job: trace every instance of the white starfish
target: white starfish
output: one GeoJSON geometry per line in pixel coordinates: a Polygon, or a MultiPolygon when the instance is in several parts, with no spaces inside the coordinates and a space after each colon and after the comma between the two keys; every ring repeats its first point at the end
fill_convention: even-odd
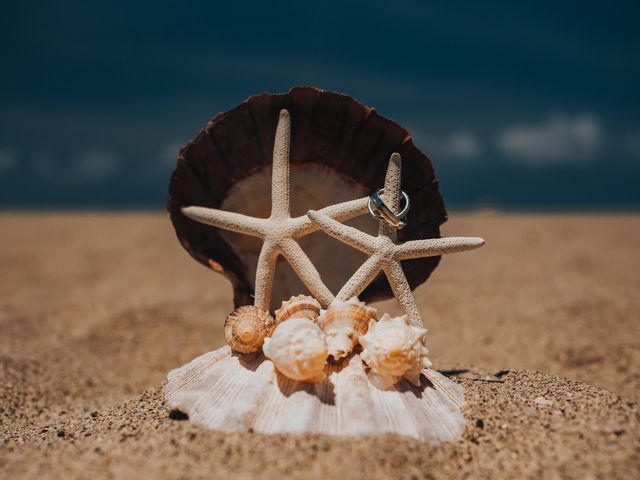
{"type": "MultiPolygon", "coordinates": [[[[306,215],[293,218],[290,215],[290,172],[289,167],[290,145],[290,116],[288,111],[283,109],[280,113],[276,131],[273,154],[272,179],[272,204],[270,217],[265,219],[222,210],[195,206],[181,207],[182,213],[195,221],[227,230],[254,236],[263,239],[263,245],[259,256],[255,280],[254,305],[264,310],[269,310],[277,258],[281,253],[315,298],[326,308],[334,298],[332,294],[322,281],[318,271],[295,240],[319,229],[306,215]]],[[[347,220],[367,212],[367,197],[327,207],[319,211],[329,218],[347,220]]]]}
{"type": "MultiPolygon", "coordinates": [[[[484,244],[484,239],[477,237],[453,237],[436,239],[414,240],[398,244],[395,229],[388,227],[384,222],[380,223],[378,235],[374,237],[355,228],[344,225],[320,211],[308,211],[309,218],[328,234],[345,243],[369,255],[369,257],[345,284],[335,298],[343,301],[360,294],[373,280],[381,270],[384,272],[401,307],[413,325],[422,327],[422,320],[410,287],[401,265],[402,260],[435,256],[478,248],[484,244]]],[[[397,152],[391,155],[385,181],[383,199],[386,205],[396,214],[399,210],[401,167],[401,157],[397,152]]]]}

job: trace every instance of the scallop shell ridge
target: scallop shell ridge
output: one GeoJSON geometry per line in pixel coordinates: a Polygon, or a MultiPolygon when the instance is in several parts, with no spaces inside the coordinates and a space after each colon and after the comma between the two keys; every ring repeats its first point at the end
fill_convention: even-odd
{"type": "Polygon", "coordinates": [[[370,384],[359,355],[355,354],[327,367],[328,374],[315,384],[284,379],[276,373],[273,363],[258,356],[245,358],[233,355],[227,346],[205,354],[170,372],[165,389],[165,397],[168,407],[188,414],[190,421],[217,431],[253,431],[266,434],[307,432],[343,436],[391,433],[435,444],[455,439],[464,431],[466,423],[460,409],[464,399],[461,386],[433,370],[423,370],[425,380],[419,388],[403,381],[387,390],[381,390],[370,384]]]}

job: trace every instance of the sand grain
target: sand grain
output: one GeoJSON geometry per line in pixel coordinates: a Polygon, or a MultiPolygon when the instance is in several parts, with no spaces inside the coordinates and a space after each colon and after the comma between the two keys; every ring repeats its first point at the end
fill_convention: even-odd
{"type": "MultiPolygon", "coordinates": [[[[444,234],[485,236],[488,244],[480,251],[446,257],[429,282],[417,289],[417,299],[429,330],[429,348],[437,369],[446,371],[466,388],[468,429],[462,439],[438,448],[391,436],[367,437],[353,440],[314,436],[226,434],[204,430],[188,422],[172,419],[162,401],[161,386],[167,371],[223,344],[222,321],[231,308],[231,289],[225,280],[196,264],[181,249],[164,214],[0,214],[0,238],[5,246],[0,253],[0,416],[0,468],[5,478],[199,478],[224,477],[233,473],[238,478],[316,478],[345,472],[368,478],[640,478],[639,410],[635,398],[640,397],[640,269],[640,217],[636,215],[522,215],[482,212],[473,214],[452,214],[444,234]]],[[[397,308],[387,301],[378,307],[393,312],[397,308]]]]}

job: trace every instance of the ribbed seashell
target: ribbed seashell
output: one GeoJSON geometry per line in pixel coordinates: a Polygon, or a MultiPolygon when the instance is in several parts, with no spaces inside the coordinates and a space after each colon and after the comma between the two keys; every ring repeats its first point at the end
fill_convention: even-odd
{"type": "Polygon", "coordinates": [[[272,331],[274,323],[273,317],[268,312],[251,305],[247,305],[236,308],[227,318],[224,327],[225,339],[228,345],[234,350],[243,353],[251,353],[258,352],[262,347],[265,337],[272,331]]]}
{"type": "MultiPolygon", "coordinates": [[[[403,175],[402,188],[419,208],[411,211],[409,225],[398,233],[402,241],[440,237],[439,226],[447,220],[447,214],[431,162],[414,144],[408,131],[393,121],[380,115],[373,109],[346,95],[307,87],[296,87],[283,94],[262,94],[250,97],[239,105],[212,118],[195,137],[180,150],[170,184],[167,205],[179,241],[194,259],[208,268],[225,275],[233,285],[235,306],[252,303],[253,279],[261,243],[190,220],[180,208],[191,205],[222,209],[264,218],[270,216],[270,186],[274,135],[281,110],[287,109],[291,116],[290,164],[296,173],[292,178],[290,197],[298,215],[341,201],[360,198],[381,187],[391,152],[399,153],[409,175],[403,175]]],[[[337,291],[360,265],[362,259],[350,248],[339,245],[328,249],[322,235],[305,237],[304,250],[316,265],[324,264],[323,279],[330,291],[337,291]]],[[[410,285],[414,288],[426,280],[439,263],[439,256],[402,261],[410,285]]],[[[300,291],[300,282],[293,270],[281,270],[273,289],[272,299],[288,298],[300,291]]],[[[389,285],[381,276],[358,296],[366,302],[393,297],[389,285]]],[[[353,221],[352,225],[374,234],[375,225],[364,217],[353,221]]],[[[273,310],[279,306],[274,300],[273,310]]]]}
{"type": "Polygon", "coordinates": [[[359,338],[363,349],[361,356],[362,360],[370,367],[370,380],[379,387],[385,389],[397,382],[400,378],[405,378],[415,385],[420,385],[420,374],[423,369],[430,367],[431,363],[426,356],[428,351],[423,342],[428,330],[408,324],[406,315],[392,318],[389,314],[385,314],[378,322],[371,322],[367,333],[359,338]]]}
{"type": "Polygon", "coordinates": [[[317,381],[323,378],[325,363],[328,355],[325,335],[315,322],[307,318],[297,318],[293,317],[277,325],[271,337],[267,337],[264,342],[263,351],[266,357],[270,359],[278,370],[287,377],[294,380],[317,381]]]}
{"type": "Polygon", "coordinates": [[[388,390],[380,390],[370,383],[359,355],[355,354],[341,361],[326,366],[326,374],[319,382],[312,384],[287,379],[276,373],[273,363],[260,355],[246,358],[233,355],[226,345],[215,351],[204,354],[185,365],[169,373],[165,391],[167,405],[188,415],[190,421],[208,428],[221,431],[251,431],[268,434],[285,433],[316,433],[342,436],[373,435],[389,433],[410,437],[433,444],[455,439],[464,431],[466,423],[460,409],[464,399],[462,386],[430,369],[422,371],[427,380],[419,388],[402,380],[388,390]]]}
{"type": "Polygon", "coordinates": [[[327,336],[327,343],[330,356],[337,360],[346,356],[351,352],[361,336],[365,334],[369,327],[369,322],[377,320],[377,312],[375,308],[367,306],[364,302],[360,302],[355,296],[347,301],[343,301],[335,300],[322,314],[320,318],[320,324],[327,336]]]}
{"type": "Polygon", "coordinates": [[[314,298],[308,295],[300,294],[301,295],[293,296],[288,300],[282,302],[281,308],[275,311],[275,322],[278,324],[288,319],[296,317],[299,318],[307,318],[317,323],[321,308],[320,303],[314,298]]]}

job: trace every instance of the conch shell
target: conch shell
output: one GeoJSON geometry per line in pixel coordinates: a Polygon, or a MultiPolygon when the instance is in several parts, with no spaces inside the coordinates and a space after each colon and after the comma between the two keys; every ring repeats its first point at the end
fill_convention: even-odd
{"type": "Polygon", "coordinates": [[[227,318],[225,322],[224,329],[225,339],[228,345],[234,350],[241,353],[251,353],[258,352],[262,347],[265,337],[270,334],[274,327],[274,320],[270,313],[251,305],[247,305],[236,308],[227,318]]]}
{"type": "Polygon", "coordinates": [[[377,320],[377,312],[375,308],[367,306],[354,297],[347,301],[343,301],[335,300],[322,314],[320,318],[320,323],[327,336],[327,342],[329,355],[338,360],[348,355],[353,349],[359,338],[366,333],[369,327],[369,322],[377,320]]]}
{"type": "Polygon", "coordinates": [[[420,374],[423,369],[430,367],[431,363],[426,356],[428,351],[424,344],[426,329],[413,326],[408,323],[406,315],[391,318],[389,314],[385,314],[378,322],[371,321],[366,335],[361,336],[359,341],[363,348],[361,355],[362,360],[370,367],[369,380],[380,388],[386,389],[402,378],[406,379],[416,385],[420,386],[420,374]]]}
{"type": "Polygon", "coordinates": [[[316,323],[320,314],[321,305],[314,297],[301,294],[296,296],[292,296],[289,300],[282,302],[281,308],[275,311],[275,319],[277,325],[290,318],[308,318],[316,323]]]}
{"type": "Polygon", "coordinates": [[[265,338],[263,349],[265,356],[269,358],[280,372],[290,379],[302,381],[319,381],[324,378],[324,368],[328,353],[325,335],[318,325],[308,318],[291,318],[286,321],[277,325],[271,337],[265,338]]]}

